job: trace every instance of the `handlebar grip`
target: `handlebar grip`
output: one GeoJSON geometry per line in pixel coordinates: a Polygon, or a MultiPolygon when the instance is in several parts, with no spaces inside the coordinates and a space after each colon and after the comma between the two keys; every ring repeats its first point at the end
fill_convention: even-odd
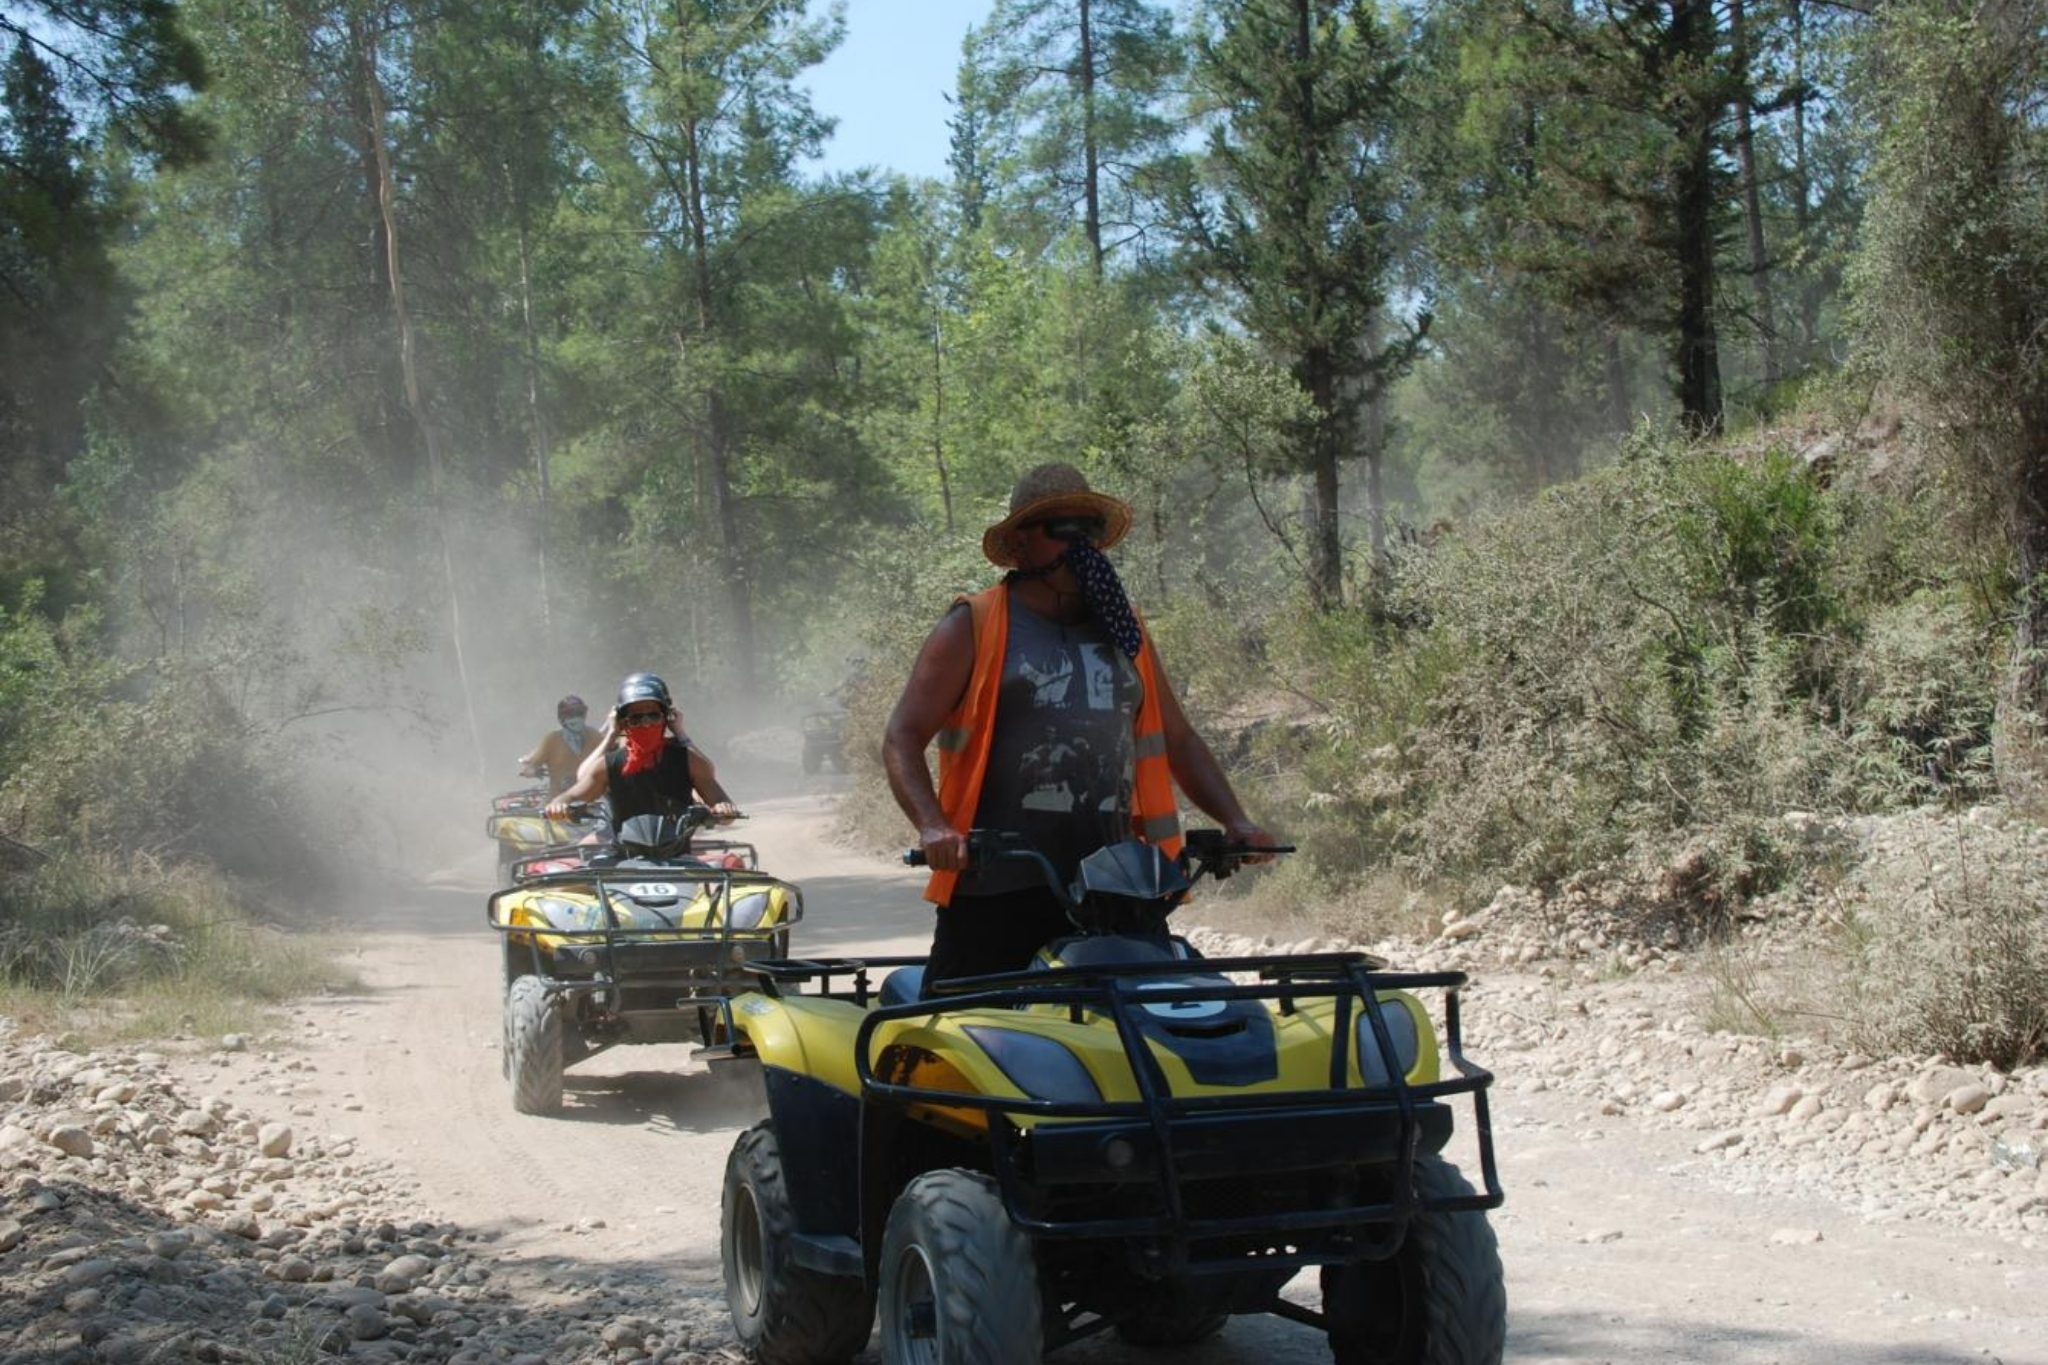
{"type": "Polygon", "coordinates": [[[915,867],[928,866],[928,861],[924,851],[920,848],[914,848],[903,851],[902,861],[906,866],[915,867]]]}

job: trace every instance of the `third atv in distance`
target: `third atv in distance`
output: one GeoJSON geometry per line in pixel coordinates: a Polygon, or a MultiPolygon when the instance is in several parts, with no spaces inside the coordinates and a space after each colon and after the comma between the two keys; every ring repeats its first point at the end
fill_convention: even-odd
{"type": "Polygon", "coordinates": [[[1034,1365],[1045,1351],[1106,1329],[1144,1346],[1185,1346],[1217,1332],[1233,1313],[1274,1313],[1324,1329],[1338,1365],[1498,1365],[1505,1346],[1505,1288],[1487,1211],[1501,1202],[1485,1102],[1491,1076],[1461,1055],[1458,972],[1391,974],[1362,952],[1204,960],[1166,930],[1166,916],[1204,872],[1220,876],[1262,850],[1227,846],[1215,830],[1193,832],[1180,861],[1133,841],[1088,857],[1071,889],[1017,836],[976,831],[971,857],[1034,860],[1068,906],[1077,933],[1047,947],[1029,972],[925,984],[919,959],[754,962],[763,989],[734,1001],[735,1053],[760,1059],[771,1116],[739,1138],[727,1165],[722,1228],[727,1297],[742,1346],[763,1365],[839,1365],[864,1347],[878,1309],[882,1358],[891,1365],[1034,1365]],[[1469,1104],[1481,1190],[1443,1157],[1459,1103],[1469,1104]],[[1319,1267],[1325,1308],[1319,1313],[1282,1298],[1279,1290],[1304,1267],[1319,1267]],[[1443,992],[1441,1035],[1417,992],[1443,992]],[[897,968],[874,990],[870,971],[897,968]]]}

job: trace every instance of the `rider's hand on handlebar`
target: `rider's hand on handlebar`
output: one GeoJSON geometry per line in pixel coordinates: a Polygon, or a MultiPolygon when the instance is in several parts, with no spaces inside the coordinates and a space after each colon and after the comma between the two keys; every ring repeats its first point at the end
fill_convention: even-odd
{"type": "MultiPolygon", "coordinates": [[[[1248,819],[1225,826],[1225,833],[1229,842],[1235,845],[1259,848],[1273,848],[1279,846],[1279,840],[1269,832],[1248,819]]],[[[1246,855],[1242,861],[1249,866],[1273,861],[1272,856],[1246,855]]]]}
{"type": "Polygon", "coordinates": [[[729,823],[742,817],[734,803],[728,800],[715,803],[709,808],[713,817],[720,823],[729,823]]]}
{"type": "Polygon", "coordinates": [[[569,803],[558,797],[547,803],[543,809],[544,818],[551,821],[561,821],[569,819],[569,803]]]}
{"type": "Polygon", "coordinates": [[[961,832],[947,824],[937,824],[920,829],[919,845],[929,867],[938,871],[959,871],[968,865],[967,837],[961,832]]]}

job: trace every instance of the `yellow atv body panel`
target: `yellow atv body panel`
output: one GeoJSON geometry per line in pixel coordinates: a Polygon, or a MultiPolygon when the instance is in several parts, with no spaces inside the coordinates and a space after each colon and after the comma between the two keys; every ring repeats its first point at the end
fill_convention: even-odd
{"type": "Polygon", "coordinates": [[[539,814],[493,814],[487,821],[486,832],[489,837],[512,849],[527,851],[573,843],[591,833],[593,827],[587,823],[551,820],[539,814]]]}
{"type": "Polygon", "coordinates": [[[649,869],[605,874],[609,895],[602,898],[593,887],[535,884],[502,894],[492,901],[492,920],[502,929],[540,931],[512,933],[510,941],[523,944],[535,941],[548,950],[607,931],[606,901],[610,904],[612,933],[639,942],[715,937],[765,940],[792,922],[793,889],[765,878],[736,880],[716,871],[692,869],[649,869]]]}
{"type": "MultiPolygon", "coordinates": [[[[1060,1044],[1081,1062],[1104,1102],[1136,1102],[1142,1098],[1121,1038],[1106,1015],[1086,1010],[1077,1024],[1063,1006],[1034,1006],[1021,1009],[955,1010],[885,1022],[870,1039],[870,1062],[876,1077],[893,1083],[973,1095],[1031,1099],[967,1030],[974,1029],[1028,1033],[1060,1044]]],[[[846,1000],[803,996],[775,997],[751,994],[736,1000],[733,1017],[765,1065],[804,1075],[855,1096],[861,1093],[853,1046],[867,1009],[846,1000]]],[[[1329,1087],[1336,1000],[1303,999],[1290,1014],[1269,1009],[1277,1071],[1271,1078],[1231,1085],[1204,1082],[1193,1075],[1185,1061],[1156,1038],[1146,1037],[1147,1048],[1175,1097],[1326,1091],[1329,1087]]],[[[1412,1023],[1416,1054],[1404,1077],[1413,1086],[1438,1080],[1440,1063],[1435,1032],[1420,999],[1404,991],[1383,991],[1377,994],[1385,1012],[1403,1011],[1412,1023]]],[[[1357,1045],[1350,1046],[1347,1084],[1367,1088],[1357,1045]]],[[[979,1110],[944,1110],[970,1127],[986,1123],[979,1110]]],[[[1019,1126],[1062,1122],[1061,1118],[1019,1114],[1019,1126]]],[[[1355,1031],[1362,1019],[1355,1005],[1350,1016],[1355,1031]]]]}

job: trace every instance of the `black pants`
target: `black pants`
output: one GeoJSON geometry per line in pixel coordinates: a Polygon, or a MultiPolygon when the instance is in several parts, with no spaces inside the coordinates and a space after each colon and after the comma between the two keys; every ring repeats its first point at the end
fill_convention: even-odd
{"type": "Polygon", "coordinates": [[[1040,947],[1075,931],[1063,908],[1048,889],[1033,888],[986,896],[955,896],[949,905],[936,907],[936,926],[925,979],[930,980],[1024,970],[1040,947]]]}

